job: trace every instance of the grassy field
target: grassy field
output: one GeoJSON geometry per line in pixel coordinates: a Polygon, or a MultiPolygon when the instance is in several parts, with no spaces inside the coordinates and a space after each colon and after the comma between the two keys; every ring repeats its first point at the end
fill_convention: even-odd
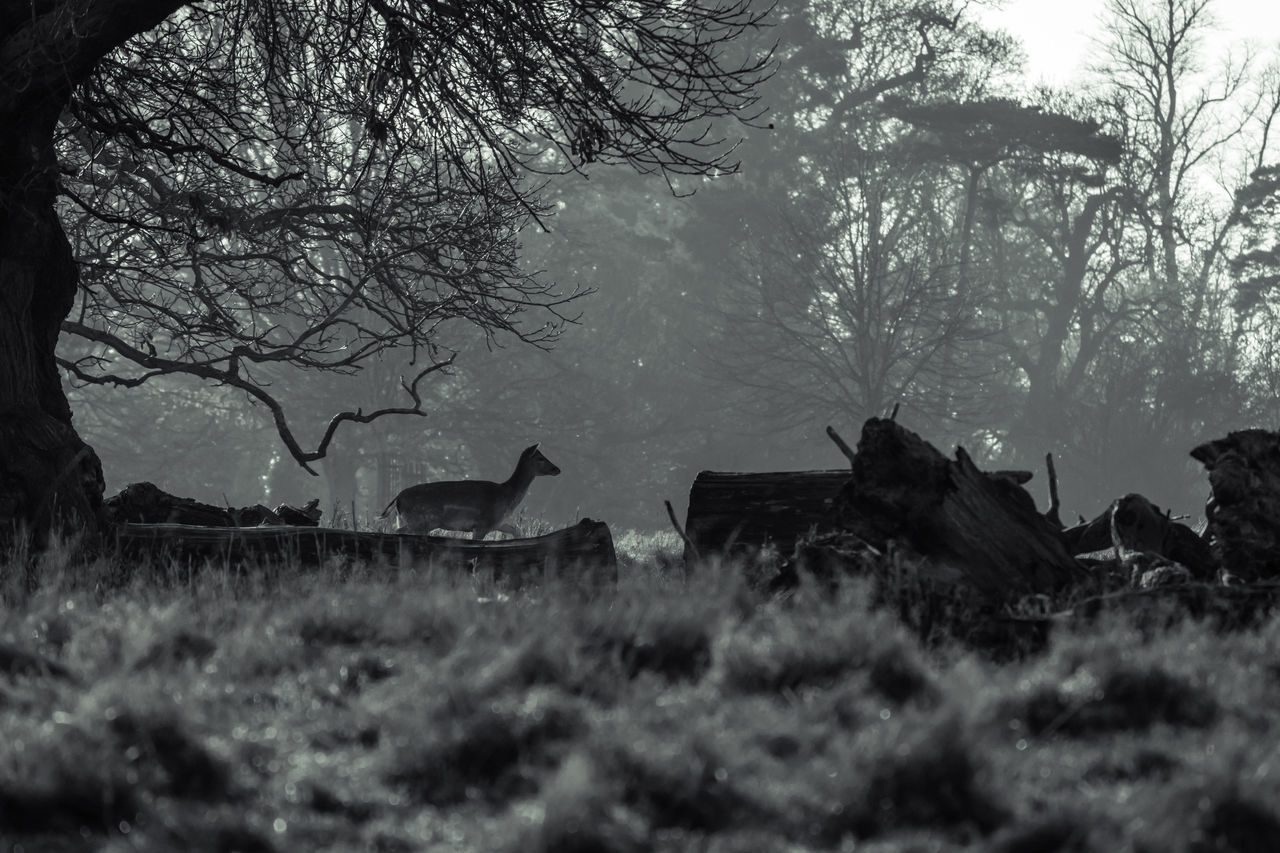
{"type": "Polygon", "coordinates": [[[948,643],[924,650],[892,614],[869,608],[866,588],[849,583],[832,597],[807,587],[775,600],[746,588],[735,569],[708,569],[685,582],[674,537],[620,537],[620,584],[602,595],[552,587],[510,594],[470,579],[365,567],[236,576],[226,570],[103,586],[110,567],[46,563],[36,592],[8,589],[1,638],[0,837],[4,851],[775,851],[1273,851],[1280,841],[1280,622],[1225,635],[1193,622],[1145,636],[1118,616],[1056,633],[1045,653],[999,665],[948,643]]]}

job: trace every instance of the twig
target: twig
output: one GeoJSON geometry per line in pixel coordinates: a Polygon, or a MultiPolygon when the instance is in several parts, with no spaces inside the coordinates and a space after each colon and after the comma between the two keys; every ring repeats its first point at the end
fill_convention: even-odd
{"type": "Polygon", "coordinates": [[[664,500],[664,504],[671,522],[676,531],[683,541],[686,547],[693,556],[695,562],[700,562],[701,558],[697,548],[680,524],[675,513],[672,505],[669,500],[664,500]]]}
{"type": "MultiPolygon", "coordinates": [[[[826,433],[837,446],[852,465],[855,458],[855,453],[849,446],[836,432],[829,424],[826,428],[826,433]]],[[[894,411],[896,415],[896,405],[894,411]]]]}

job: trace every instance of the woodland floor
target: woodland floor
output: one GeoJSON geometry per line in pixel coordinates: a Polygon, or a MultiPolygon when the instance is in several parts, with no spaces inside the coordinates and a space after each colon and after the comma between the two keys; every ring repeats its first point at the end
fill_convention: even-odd
{"type": "Polygon", "coordinates": [[[1280,837],[1280,620],[1226,634],[1191,621],[1145,636],[1117,615],[1054,635],[1046,652],[1000,665],[951,644],[924,650],[891,613],[868,609],[866,591],[852,583],[831,598],[806,588],[779,600],[746,590],[735,568],[704,571],[686,583],[676,568],[674,536],[621,537],[619,588],[593,595],[552,587],[508,594],[473,580],[365,567],[239,575],[210,566],[196,576],[101,585],[108,567],[46,564],[36,592],[6,592],[0,639],[56,664],[32,669],[14,655],[0,681],[0,851],[96,851],[773,851],[1271,851],[1280,837]]]}

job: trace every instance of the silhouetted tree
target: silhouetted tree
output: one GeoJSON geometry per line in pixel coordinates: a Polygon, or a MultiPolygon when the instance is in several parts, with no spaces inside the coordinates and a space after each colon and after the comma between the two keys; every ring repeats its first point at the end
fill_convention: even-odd
{"type": "Polygon", "coordinates": [[[349,370],[388,346],[407,345],[422,359],[401,411],[419,411],[418,382],[448,362],[432,332],[452,319],[544,340],[543,331],[518,331],[514,315],[526,307],[561,303],[515,263],[515,234],[540,207],[526,171],[573,169],[595,160],[678,174],[732,171],[728,146],[706,131],[709,120],[750,110],[766,59],[735,52],[732,40],[761,19],[742,2],[415,2],[326,0],[188,5],[177,0],[0,0],[0,530],[26,525],[39,536],[58,520],[93,527],[104,484],[96,454],[75,434],[54,351],[63,328],[104,348],[64,363],[82,380],[132,384],[175,371],[238,388],[266,404],[294,458],[304,463],[320,457],[340,422],[369,420],[382,412],[339,412],[314,451],[301,448],[261,379],[261,367],[287,363],[315,369],[349,370]],[[85,288],[55,207],[60,191],[84,222],[85,288]]]}

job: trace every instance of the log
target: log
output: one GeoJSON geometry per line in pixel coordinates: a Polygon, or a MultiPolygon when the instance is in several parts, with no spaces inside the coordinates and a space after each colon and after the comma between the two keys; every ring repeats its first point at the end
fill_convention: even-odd
{"type": "Polygon", "coordinates": [[[1026,594],[1048,592],[1084,578],[1084,569],[1068,554],[1059,531],[1037,509],[1031,497],[1008,472],[984,473],[978,469],[962,446],[956,448],[954,460],[949,460],[919,436],[890,420],[872,417],[864,425],[848,479],[833,503],[838,525],[877,549],[884,549],[890,541],[901,543],[933,563],[958,570],[962,580],[993,601],[1005,601],[1026,594]]]}
{"type": "Polygon", "coordinates": [[[1258,429],[1231,432],[1224,438],[1205,443],[1193,449],[1190,455],[1205,466],[1208,472],[1212,495],[1206,510],[1208,525],[1206,532],[1212,552],[1223,570],[1245,581],[1277,578],[1280,574],[1280,433],[1258,429]]]}
{"type": "Polygon", "coordinates": [[[849,477],[848,470],[812,470],[787,472],[743,473],[701,471],[691,487],[685,527],[686,544],[684,556],[686,566],[692,566],[697,558],[715,554],[723,556],[744,556],[770,545],[776,546],[783,555],[790,555],[798,539],[816,528],[819,533],[835,530],[831,509],[832,500],[849,477]]]}
{"type": "Polygon", "coordinates": [[[479,541],[440,536],[367,532],[318,527],[272,526],[244,528],[128,523],[117,525],[114,531],[117,553],[125,561],[150,561],[163,567],[175,563],[196,570],[208,564],[232,566],[270,564],[281,562],[316,565],[333,556],[385,562],[402,567],[415,566],[436,567],[451,571],[493,572],[494,578],[519,587],[543,574],[599,583],[617,583],[617,563],[613,540],[607,524],[584,518],[576,525],[538,537],[500,541],[479,541]]]}
{"type": "Polygon", "coordinates": [[[137,523],[152,524],[178,524],[209,527],[252,527],[262,524],[305,526],[318,526],[321,513],[318,500],[312,500],[303,508],[282,505],[272,510],[260,504],[242,508],[218,507],[187,498],[171,495],[148,481],[128,485],[120,492],[104,501],[104,514],[109,524],[137,523]]]}
{"type": "Polygon", "coordinates": [[[1195,533],[1190,527],[1172,520],[1169,515],[1140,494],[1131,493],[1115,501],[1095,518],[1062,531],[1063,539],[1069,554],[1077,555],[1117,548],[1117,556],[1126,551],[1140,551],[1159,555],[1186,567],[1194,579],[1205,581],[1215,580],[1218,565],[1207,540],[1195,533]]]}

